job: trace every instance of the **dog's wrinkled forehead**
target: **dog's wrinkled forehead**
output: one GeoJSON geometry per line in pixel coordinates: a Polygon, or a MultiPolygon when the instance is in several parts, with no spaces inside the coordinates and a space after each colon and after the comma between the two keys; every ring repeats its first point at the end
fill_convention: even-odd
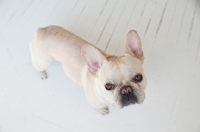
{"type": "Polygon", "coordinates": [[[106,73],[106,75],[100,75],[105,82],[116,83],[118,83],[123,80],[127,80],[132,76],[138,73],[142,73],[143,72],[141,62],[136,59],[132,57],[123,56],[123,57],[112,58],[108,58],[108,60],[106,64],[102,67],[103,73],[106,73]],[[104,76],[104,80],[103,78],[104,76]]]}
{"type": "Polygon", "coordinates": [[[123,72],[127,72],[128,71],[132,73],[142,73],[143,71],[141,62],[139,60],[129,56],[125,56],[127,57],[123,57],[121,58],[123,63],[121,63],[120,68],[121,71],[123,72]]]}

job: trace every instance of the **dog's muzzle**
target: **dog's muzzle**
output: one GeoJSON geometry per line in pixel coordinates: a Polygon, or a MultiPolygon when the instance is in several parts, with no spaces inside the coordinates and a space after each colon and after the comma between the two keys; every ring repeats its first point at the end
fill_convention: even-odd
{"type": "Polygon", "coordinates": [[[121,100],[121,104],[124,106],[128,106],[128,105],[137,103],[138,99],[137,101],[137,97],[134,93],[134,91],[132,87],[128,85],[126,85],[122,87],[120,91],[121,100]]]}

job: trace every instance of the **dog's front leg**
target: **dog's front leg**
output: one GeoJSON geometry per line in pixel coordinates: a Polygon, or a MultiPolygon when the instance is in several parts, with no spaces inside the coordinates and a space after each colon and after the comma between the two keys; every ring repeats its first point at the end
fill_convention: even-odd
{"type": "Polygon", "coordinates": [[[106,107],[100,108],[95,108],[95,110],[99,113],[103,115],[105,115],[109,113],[109,109],[106,105],[106,107]]]}

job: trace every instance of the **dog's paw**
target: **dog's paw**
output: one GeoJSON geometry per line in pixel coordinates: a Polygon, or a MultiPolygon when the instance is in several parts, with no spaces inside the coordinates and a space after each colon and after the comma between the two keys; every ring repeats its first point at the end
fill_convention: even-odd
{"type": "Polygon", "coordinates": [[[99,113],[103,115],[105,115],[109,113],[109,109],[106,105],[106,107],[100,108],[95,108],[95,110],[99,113]]]}
{"type": "Polygon", "coordinates": [[[43,79],[47,79],[48,77],[46,71],[38,72],[40,71],[37,72],[39,76],[43,81],[43,79]]]}

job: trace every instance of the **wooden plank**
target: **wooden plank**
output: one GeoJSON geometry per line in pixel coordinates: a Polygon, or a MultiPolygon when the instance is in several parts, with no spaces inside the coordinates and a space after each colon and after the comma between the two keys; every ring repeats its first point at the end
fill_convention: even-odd
{"type": "Polygon", "coordinates": [[[146,1],[142,0],[139,0],[135,5],[135,7],[129,20],[128,24],[127,24],[125,29],[123,33],[123,37],[119,43],[119,44],[118,48],[114,50],[114,54],[117,55],[122,55],[124,51],[124,49],[125,37],[128,31],[132,29],[136,29],[139,22],[140,18],[145,6],[146,1]]]}
{"type": "MultiPolygon", "coordinates": [[[[11,33],[9,32],[14,28],[15,28],[16,25],[21,22],[20,17],[21,19],[21,14],[22,16],[27,9],[27,7],[29,7],[32,2],[31,0],[26,0],[28,1],[24,1],[19,5],[16,4],[17,8],[15,10],[15,8],[12,10],[12,6],[11,5],[10,13],[11,13],[12,12],[10,15],[10,17],[5,24],[1,23],[3,24],[0,24],[4,26],[2,27],[1,31],[3,31],[3,34],[6,36],[11,33]],[[12,11],[16,11],[14,12],[13,13],[12,11]]],[[[9,15],[2,15],[5,16],[9,16],[9,15]]]]}
{"type": "Polygon", "coordinates": [[[60,24],[58,25],[61,25],[65,28],[69,30],[67,27],[67,23],[69,20],[71,15],[74,11],[77,6],[77,4],[78,4],[80,0],[69,0],[66,4],[66,0],[63,0],[63,6],[64,4],[62,11],[61,11],[59,16],[61,17],[58,18],[58,22],[60,19],[60,24]]]}
{"type": "Polygon", "coordinates": [[[101,0],[97,1],[97,3],[98,7],[97,5],[93,11],[92,10],[93,14],[93,17],[91,17],[91,21],[89,23],[88,21],[88,26],[90,26],[86,29],[85,27],[83,30],[84,33],[87,29],[87,32],[83,34],[83,36],[86,40],[90,40],[90,37],[91,33],[95,27],[95,26],[100,18],[103,12],[109,1],[110,0],[102,1],[104,0],[101,0]]]}
{"type": "MultiPolygon", "coordinates": [[[[168,33],[169,35],[169,30],[174,16],[174,12],[175,12],[177,6],[178,0],[169,0],[167,4],[165,14],[163,16],[163,20],[160,26],[160,28],[158,32],[157,31],[157,36],[155,42],[155,46],[154,50],[158,51],[160,49],[165,49],[169,48],[168,44],[166,44],[168,33]]],[[[164,51],[168,52],[169,51],[165,50],[161,52],[166,52],[164,51]]],[[[144,50],[149,50],[145,48],[147,47],[144,47],[144,50]]]]}
{"type": "Polygon", "coordinates": [[[89,42],[93,44],[96,44],[98,40],[100,35],[101,35],[105,28],[105,26],[109,20],[111,15],[112,15],[112,13],[116,6],[118,2],[119,1],[113,0],[109,0],[107,4],[106,2],[106,5],[101,12],[99,19],[97,20],[95,24],[92,28],[92,30],[89,36],[89,42]]]}
{"type": "Polygon", "coordinates": [[[154,11],[151,19],[150,22],[149,26],[144,39],[143,42],[143,44],[146,49],[145,49],[146,51],[145,52],[146,56],[149,56],[152,48],[153,48],[155,40],[156,40],[156,37],[160,27],[159,25],[161,24],[163,16],[164,16],[166,5],[167,7],[168,0],[164,0],[160,1],[156,1],[156,6],[155,11],[154,11]],[[149,50],[146,50],[147,48],[149,50]]]}
{"type": "Polygon", "coordinates": [[[73,11],[70,15],[69,18],[64,27],[68,29],[69,30],[71,30],[78,19],[83,11],[85,10],[85,6],[86,7],[89,0],[79,0],[73,11]]]}
{"type": "Polygon", "coordinates": [[[114,54],[114,53],[119,46],[120,46],[120,43],[119,42],[123,39],[125,27],[126,27],[135,8],[134,8],[137,3],[137,1],[135,1],[129,0],[123,13],[120,18],[119,22],[116,27],[113,31],[113,32],[107,43],[105,48],[106,52],[110,54],[114,54]]]}
{"type": "Polygon", "coordinates": [[[198,66],[200,66],[200,29],[199,25],[200,21],[200,1],[198,0],[196,2],[196,4],[194,0],[194,4],[195,3],[192,7],[193,8],[193,12],[190,17],[192,17],[190,25],[188,26],[189,30],[189,32],[187,32],[187,38],[188,43],[185,47],[186,49],[186,53],[185,51],[184,57],[189,58],[187,59],[191,61],[192,67],[193,65],[198,66]]]}
{"type": "Polygon", "coordinates": [[[70,12],[72,9],[74,5],[77,1],[73,0],[74,1],[66,0],[59,0],[57,4],[54,7],[52,12],[51,10],[51,13],[47,19],[46,20],[44,25],[61,25],[61,22],[69,16],[70,12]]]}
{"type": "Polygon", "coordinates": [[[154,1],[148,0],[146,7],[144,11],[141,15],[142,16],[139,23],[138,24],[137,29],[136,29],[138,33],[140,36],[142,43],[144,39],[147,31],[148,31],[149,25],[151,21],[151,18],[155,10],[156,5],[156,1],[154,1]]]}
{"type": "Polygon", "coordinates": [[[116,27],[119,22],[120,18],[121,17],[123,12],[126,7],[127,3],[127,0],[125,1],[119,1],[111,16],[110,17],[109,21],[108,22],[105,26],[104,30],[103,31],[100,35],[96,43],[97,43],[96,46],[103,50],[105,50],[106,46],[109,41],[110,37],[111,38],[114,31],[116,27]]]}
{"type": "MultiPolygon", "coordinates": [[[[175,47],[178,47],[176,48],[182,49],[180,53],[179,51],[179,54],[185,55],[186,50],[190,47],[189,39],[188,39],[190,32],[191,28],[190,27],[192,23],[193,19],[194,21],[193,17],[195,14],[197,8],[198,2],[199,1],[194,0],[190,0],[187,5],[187,9],[185,13],[185,15],[181,23],[181,26],[179,30],[179,35],[177,39],[177,43],[175,47]]],[[[198,39],[197,41],[194,43],[198,43],[198,39]]],[[[197,27],[197,29],[200,29],[200,28],[197,27]]],[[[192,45],[195,47],[197,46],[192,45]]],[[[199,34],[198,36],[200,36],[199,34]]]]}
{"type": "Polygon", "coordinates": [[[0,21],[1,19],[0,24],[0,31],[1,31],[6,28],[6,24],[7,26],[11,21],[13,17],[19,9],[20,5],[23,5],[24,0],[14,1],[10,2],[12,1],[6,0],[8,1],[3,1],[1,5],[0,12],[0,21]]]}
{"type": "Polygon", "coordinates": [[[96,19],[98,19],[99,16],[102,10],[102,9],[108,1],[104,0],[100,0],[102,1],[90,1],[80,17],[79,18],[73,28],[72,27],[72,32],[73,32],[79,36],[80,36],[85,39],[87,39],[88,36],[92,29],[92,25],[94,24],[96,19]],[[83,21],[84,21],[86,20],[86,21],[84,24],[83,21]]]}
{"type": "Polygon", "coordinates": [[[186,9],[187,9],[187,6],[188,0],[184,0],[180,2],[177,5],[175,12],[174,11],[174,16],[172,22],[170,26],[169,35],[167,36],[168,40],[167,42],[171,44],[171,45],[175,45],[177,43],[177,39],[179,35],[179,31],[181,27],[180,27],[184,17],[186,9]]]}

